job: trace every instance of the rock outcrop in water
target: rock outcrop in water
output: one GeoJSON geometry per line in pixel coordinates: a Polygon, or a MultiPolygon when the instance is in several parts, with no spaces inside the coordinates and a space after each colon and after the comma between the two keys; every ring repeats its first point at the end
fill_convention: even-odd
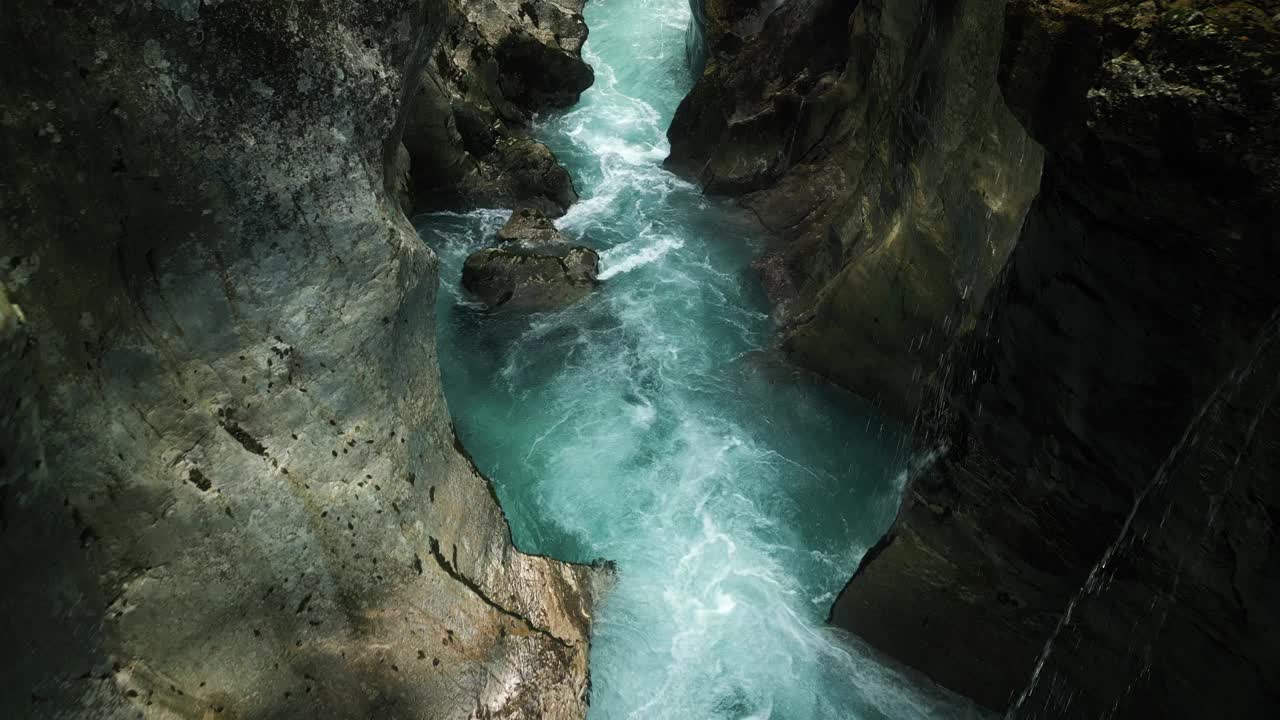
{"type": "Polygon", "coordinates": [[[593,249],[572,244],[541,211],[531,208],[516,210],[497,235],[500,245],[479,250],[468,257],[463,267],[462,282],[465,288],[476,295],[492,309],[543,311],[564,307],[590,294],[598,284],[599,256],[593,249]]]}
{"type": "MultiPolygon", "coordinates": [[[[736,192],[785,243],[763,266],[792,324],[784,329],[793,356],[866,395],[907,399],[884,405],[900,412],[915,400],[899,386],[919,369],[927,380],[940,348],[948,348],[919,425],[952,451],[911,485],[896,525],[871,552],[834,607],[831,619],[952,688],[1000,711],[1015,705],[1027,717],[1271,717],[1280,703],[1280,626],[1266,608],[1280,606],[1280,411],[1276,407],[1280,245],[1278,7],[1274,2],[1064,3],[1040,1],[886,3],[791,2],[740,34],[712,43],[708,69],[673,127],[673,159],[714,191],[736,192]],[[948,310],[955,287],[899,248],[914,216],[960,250],[936,261],[959,277],[967,248],[997,250],[975,276],[992,279],[1013,247],[1002,282],[960,312],[948,310]],[[832,160],[852,169],[845,176],[816,174],[815,154],[842,124],[824,102],[866,119],[863,144],[828,145],[832,160]],[[863,317],[891,312],[920,317],[925,335],[895,333],[902,354],[886,353],[884,335],[864,333],[863,317]],[[986,149],[968,155],[974,144],[914,140],[953,137],[983,107],[986,149]],[[862,242],[877,272],[856,283],[864,256],[844,250],[853,222],[867,228],[862,242]],[[871,80],[832,97],[827,78],[856,72],[871,80]],[[955,214],[967,197],[984,198],[994,217],[984,224],[983,211],[955,214]],[[1005,104],[1037,143],[1024,143],[1002,120],[1005,104]],[[916,278],[907,291],[877,292],[896,276],[916,278]],[[774,216],[770,199],[790,197],[794,216],[774,216]],[[967,104],[993,81],[1000,85],[990,104],[967,104]],[[922,351],[907,375],[891,361],[922,351]],[[850,17],[848,43],[837,32],[839,11],[850,17]],[[959,337],[938,336],[966,315],[959,337]],[[750,77],[770,57],[779,71],[750,77]],[[1020,163],[1010,163],[1014,146],[1028,148],[1020,163]],[[841,203],[842,188],[854,188],[855,203],[841,203]],[[934,197],[947,212],[924,214],[934,197]],[[1000,66],[988,61],[994,38],[1000,66]]],[[[718,3],[749,12],[760,3],[718,3]]]]}
{"type": "Polygon", "coordinates": [[[943,382],[944,358],[957,337],[972,331],[979,307],[1006,261],[1037,186],[1042,154],[1003,104],[995,79],[1000,50],[1001,0],[973,0],[963,3],[803,0],[795,2],[706,2],[708,66],[678,111],[671,128],[671,166],[700,180],[708,192],[736,194],[778,240],[759,264],[783,325],[784,346],[791,358],[904,415],[920,402],[923,389],[943,382]]]}
{"type": "Polygon", "coordinates": [[[480,1],[446,0],[446,20],[439,40],[409,104],[405,143],[413,164],[414,207],[428,208],[458,205],[530,205],[557,216],[579,198],[569,175],[548,147],[525,135],[524,129],[534,111],[571,106],[594,81],[593,70],[580,56],[588,31],[582,13],[585,0],[484,0],[480,1]]]}
{"type": "Polygon", "coordinates": [[[15,0],[0,31],[3,139],[0,324],[0,568],[3,662],[0,716],[122,718],[581,717],[586,709],[589,620],[602,572],[516,552],[492,490],[458,447],[440,389],[432,323],[437,263],[395,203],[395,165],[404,105],[444,15],[441,2],[327,0],[304,9],[286,3],[165,1],[101,7],[96,3],[15,0]]]}

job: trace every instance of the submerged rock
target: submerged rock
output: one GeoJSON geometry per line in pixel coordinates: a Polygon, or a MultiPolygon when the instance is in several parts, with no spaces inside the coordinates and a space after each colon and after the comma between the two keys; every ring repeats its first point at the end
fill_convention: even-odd
{"type": "Polygon", "coordinates": [[[569,305],[591,293],[598,284],[599,256],[593,249],[572,244],[542,212],[526,207],[515,212],[498,234],[500,246],[477,251],[468,257],[463,267],[462,282],[465,288],[475,294],[491,308],[499,307],[529,311],[551,310],[569,305]]]}

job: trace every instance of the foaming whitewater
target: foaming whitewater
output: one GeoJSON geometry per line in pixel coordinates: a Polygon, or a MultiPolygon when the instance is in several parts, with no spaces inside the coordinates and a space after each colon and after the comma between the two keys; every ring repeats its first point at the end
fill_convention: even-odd
{"type": "Polygon", "coordinates": [[[859,401],[777,362],[766,302],[749,266],[762,241],[749,219],[662,168],[669,118],[692,82],[684,58],[684,34],[690,20],[687,0],[591,0],[586,9],[592,36],[584,53],[596,70],[596,83],[574,110],[542,121],[535,130],[570,169],[584,198],[556,223],[566,233],[601,252],[603,286],[592,296],[563,312],[525,317],[484,313],[458,285],[465,255],[490,243],[510,211],[490,210],[419,217],[423,237],[440,255],[439,349],[445,388],[460,435],[482,469],[494,479],[520,548],[573,560],[612,559],[619,565],[619,583],[596,617],[592,654],[592,719],[686,719],[940,718],[979,716],[969,705],[876,658],[860,642],[824,624],[830,603],[893,515],[907,462],[901,429],[887,424],[859,401]]]}

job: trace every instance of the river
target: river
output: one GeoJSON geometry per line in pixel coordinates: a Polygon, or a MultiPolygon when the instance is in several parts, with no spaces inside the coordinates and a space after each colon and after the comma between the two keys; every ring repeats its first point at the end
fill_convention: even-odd
{"type": "Polygon", "coordinates": [[[534,130],[567,165],[583,198],[556,225],[569,236],[602,252],[602,286],[591,297],[560,313],[523,317],[485,313],[458,284],[466,254],[491,244],[509,209],[417,217],[422,237],[440,256],[439,349],[445,391],[461,439],[496,485],[519,548],[571,560],[615,560],[620,580],[596,616],[592,654],[592,720],[894,718],[977,717],[971,706],[888,664],[824,621],[834,597],[894,515],[907,459],[903,429],[881,419],[862,401],[778,362],[767,301],[750,266],[765,240],[743,212],[664,170],[667,125],[693,80],[684,57],[689,0],[591,0],[586,9],[591,35],[583,54],[596,70],[596,83],[569,112],[541,119],[534,130]]]}

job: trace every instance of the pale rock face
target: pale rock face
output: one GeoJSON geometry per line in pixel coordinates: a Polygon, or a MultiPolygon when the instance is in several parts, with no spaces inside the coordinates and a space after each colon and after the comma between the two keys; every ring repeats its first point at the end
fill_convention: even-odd
{"type": "Polygon", "coordinates": [[[0,326],[5,463],[0,470],[0,608],[6,652],[0,714],[9,717],[288,718],[293,717],[582,717],[586,707],[589,621],[605,572],[517,552],[491,488],[459,449],[440,388],[432,325],[437,261],[415,235],[393,195],[403,100],[443,19],[442,2],[327,0],[306,11],[276,3],[126,3],[108,11],[92,3],[18,2],[0,33],[4,65],[4,176],[0,326]]]}

